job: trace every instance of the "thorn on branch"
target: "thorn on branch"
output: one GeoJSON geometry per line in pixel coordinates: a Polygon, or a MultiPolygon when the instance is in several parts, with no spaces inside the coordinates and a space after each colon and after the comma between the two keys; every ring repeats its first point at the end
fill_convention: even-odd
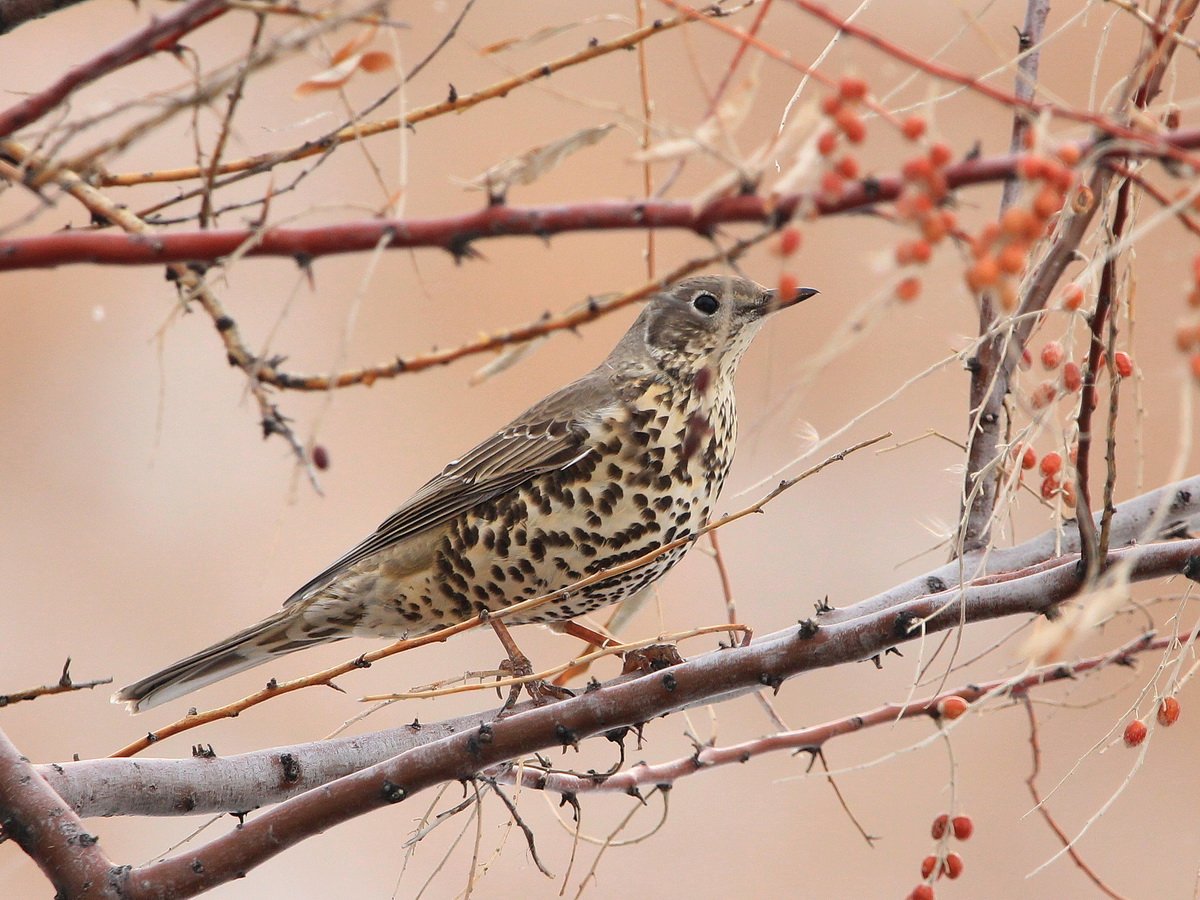
{"type": "Polygon", "coordinates": [[[1190,556],[1186,561],[1182,570],[1182,574],[1189,580],[1195,582],[1200,582],[1200,556],[1190,556]]]}
{"type": "Polygon", "coordinates": [[[211,743],[207,745],[201,744],[193,744],[191,752],[193,758],[208,759],[216,759],[217,755],[211,743]]]}
{"type": "Polygon", "coordinates": [[[820,627],[818,623],[812,618],[800,620],[797,635],[800,640],[809,640],[816,636],[820,627]]]}
{"type": "Polygon", "coordinates": [[[562,724],[558,724],[555,728],[556,737],[563,749],[569,746],[579,752],[579,740],[577,734],[562,724]]]}

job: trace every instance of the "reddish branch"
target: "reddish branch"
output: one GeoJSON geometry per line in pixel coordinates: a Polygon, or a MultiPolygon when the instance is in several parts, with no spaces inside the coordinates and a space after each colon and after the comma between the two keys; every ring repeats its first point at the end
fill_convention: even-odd
{"type": "Polygon", "coordinates": [[[154,53],[173,48],[181,37],[224,13],[227,8],[226,0],[192,0],[176,12],[151,22],[93,58],[71,69],[51,86],[0,112],[0,137],[6,137],[44,116],[78,89],[114,71],[154,53]]]}
{"type": "MultiPolygon", "coordinates": [[[[900,176],[891,175],[854,182],[838,198],[802,193],[775,198],[752,195],[721,197],[699,208],[686,201],[615,201],[539,207],[493,206],[467,214],[431,219],[380,219],[303,228],[231,229],[161,234],[150,237],[92,232],[69,232],[0,241],[0,271],[86,263],[113,265],[150,265],[171,262],[216,262],[237,250],[247,256],[290,256],[305,264],[324,255],[374,250],[386,237],[385,246],[393,248],[438,247],[460,256],[469,254],[471,245],[479,240],[517,236],[547,237],[577,231],[680,229],[708,237],[719,224],[786,221],[804,208],[822,216],[859,210],[897,199],[904,185],[900,176]]],[[[963,161],[944,170],[951,189],[1013,177],[1019,173],[1020,154],[963,161]]],[[[1123,154],[1166,156],[1173,149],[1200,147],[1200,128],[1167,133],[1123,154]]],[[[1080,150],[1104,156],[1106,151],[1095,142],[1083,142],[1080,150]]]]}
{"type": "Polygon", "coordinates": [[[72,812],[19,752],[4,733],[0,730],[0,835],[16,842],[39,866],[54,886],[58,897],[117,896],[116,886],[126,872],[112,866],[97,845],[97,838],[87,832],[78,816],[72,812]]]}

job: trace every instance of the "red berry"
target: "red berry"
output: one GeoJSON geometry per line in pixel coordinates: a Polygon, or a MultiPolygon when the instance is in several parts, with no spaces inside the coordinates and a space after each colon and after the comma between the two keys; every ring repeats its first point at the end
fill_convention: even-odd
{"type": "Polygon", "coordinates": [[[782,257],[789,257],[798,251],[802,242],[802,234],[800,230],[792,225],[783,229],[779,235],[777,247],[777,253],[782,257]]]}
{"type": "Polygon", "coordinates": [[[943,865],[943,870],[949,879],[956,879],[962,874],[964,867],[964,863],[959,853],[951,852],[947,856],[943,865]]]}
{"type": "Polygon", "coordinates": [[[1043,499],[1050,500],[1059,492],[1060,484],[1056,476],[1049,475],[1044,478],[1040,488],[1040,493],[1043,499]]]}
{"type": "Polygon", "coordinates": [[[927,127],[927,123],[923,117],[916,115],[912,115],[905,119],[902,125],[902,131],[905,137],[911,141],[915,141],[921,138],[924,134],[927,127]]]}
{"type": "Polygon", "coordinates": [[[920,884],[915,887],[910,894],[908,900],[934,900],[934,892],[932,887],[928,884],[920,884]]]}
{"type": "Polygon", "coordinates": [[[930,149],[929,157],[932,164],[935,168],[943,168],[950,162],[953,157],[953,151],[946,143],[936,143],[930,149]]]}
{"type": "Polygon", "coordinates": [[[932,874],[937,865],[937,858],[932,855],[928,855],[922,862],[920,870],[922,879],[928,879],[932,874]]]}
{"type": "Polygon", "coordinates": [[[1042,409],[1052,404],[1057,396],[1057,388],[1052,382],[1046,381],[1039,385],[1034,391],[1031,396],[1030,401],[1034,409],[1042,409]]]}
{"type": "Polygon", "coordinates": [[[1048,370],[1055,370],[1061,363],[1064,355],[1063,348],[1060,342],[1056,341],[1049,341],[1043,347],[1040,354],[1040,359],[1043,367],[1048,370]]]}
{"type": "Polygon", "coordinates": [[[1033,468],[1037,463],[1037,456],[1032,447],[1027,447],[1024,452],[1021,462],[1022,469],[1029,470],[1033,468]]]}
{"type": "Polygon", "coordinates": [[[850,76],[842,77],[839,87],[840,95],[847,100],[855,101],[860,100],[865,97],[868,91],[868,85],[864,79],[850,76]]]}
{"type": "Polygon", "coordinates": [[[931,834],[934,840],[941,840],[946,834],[949,823],[949,816],[945,812],[937,816],[933,821],[931,828],[931,834]]]}
{"type": "Polygon", "coordinates": [[[1200,380],[1200,353],[1193,353],[1190,357],[1189,361],[1191,372],[1196,379],[1200,380]]]}
{"type": "Polygon", "coordinates": [[[1028,154],[1021,158],[1018,165],[1018,170],[1021,177],[1027,180],[1035,180],[1043,177],[1045,170],[1045,164],[1046,160],[1042,157],[1035,154],[1028,154]]]}
{"type": "Polygon", "coordinates": [[[973,820],[970,816],[964,815],[954,816],[951,824],[953,833],[956,838],[961,841],[966,841],[972,836],[974,828],[973,820]]]}
{"type": "Polygon", "coordinates": [[[1121,377],[1130,377],[1133,372],[1133,366],[1131,358],[1125,351],[1119,351],[1114,354],[1113,360],[1115,369],[1121,377]]]}
{"type": "Polygon", "coordinates": [[[993,286],[999,281],[1000,269],[995,257],[986,255],[976,261],[967,272],[966,278],[968,286],[975,292],[979,292],[985,288],[993,286]]]}
{"type": "Polygon", "coordinates": [[[1068,310],[1078,310],[1082,304],[1084,295],[1083,288],[1077,284],[1073,283],[1068,285],[1064,289],[1062,296],[1062,307],[1068,310]]]}
{"type": "Polygon", "coordinates": [[[799,289],[799,282],[797,277],[790,273],[785,272],[780,275],[778,285],[778,296],[784,298],[794,297],[799,289]]]}
{"type": "Polygon", "coordinates": [[[916,157],[906,161],[902,166],[901,172],[905,180],[913,182],[927,180],[932,174],[932,167],[928,159],[924,157],[916,157]]]}
{"type": "Polygon", "coordinates": [[[911,302],[917,299],[921,291],[922,284],[920,279],[915,277],[908,277],[899,282],[895,289],[895,294],[898,299],[904,302],[911,302]]]}
{"type": "Polygon", "coordinates": [[[844,177],[852,180],[858,178],[860,170],[858,160],[852,156],[846,155],[839,160],[836,166],[836,170],[844,177]]]}
{"type": "Polygon", "coordinates": [[[1062,375],[1063,379],[1063,384],[1066,390],[1073,393],[1080,389],[1082,382],[1082,372],[1078,364],[1072,361],[1068,361],[1064,366],[1062,375]]]}
{"type": "Polygon", "coordinates": [[[839,128],[851,143],[861,143],[865,135],[865,126],[857,112],[851,108],[843,107],[834,118],[839,128]]]}
{"type": "Polygon", "coordinates": [[[1056,475],[1061,471],[1062,465],[1062,456],[1057,452],[1053,451],[1045,454],[1042,458],[1039,469],[1042,474],[1046,476],[1056,475]]]}
{"type": "Polygon", "coordinates": [[[1174,697],[1166,697],[1160,703],[1157,713],[1157,719],[1160,725],[1168,727],[1174,724],[1178,719],[1180,715],[1181,709],[1179,701],[1174,697]]]}
{"type": "Polygon", "coordinates": [[[1073,167],[1078,163],[1081,157],[1081,152],[1079,146],[1072,144],[1064,144],[1059,147],[1056,152],[1058,157],[1065,165],[1073,167]]]}
{"type": "Polygon", "coordinates": [[[830,156],[836,148],[837,142],[837,136],[836,132],[830,131],[826,131],[819,136],[817,144],[818,152],[823,156],[830,156]]]}
{"type": "Polygon", "coordinates": [[[326,470],[329,465],[329,457],[327,449],[322,445],[313,445],[311,452],[311,457],[313,465],[319,470],[326,470]]]}
{"type": "Polygon", "coordinates": [[[1139,719],[1134,719],[1125,727],[1123,738],[1127,747],[1134,747],[1140,745],[1145,739],[1147,732],[1147,726],[1139,719]]]}
{"type": "Polygon", "coordinates": [[[837,172],[831,171],[826,171],[822,177],[821,182],[821,188],[823,193],[829,197],[835,198],[841,195],[844,185],[844,180],[837,172]]]}
{"type": "Polygon", "coordinates": [[[840,96],[831,94],[824,97],[821,102],[821,110],[826,116],[833,117],[841,108],[842,104],[842,100],[840,96]]]}
{"type": "Polygon", "coordinates": [[[1064,506],[1071,508],[1075,508],[1077,501],[1075,488],[1074,484],[1070,482],[1066,482],[1061,487],[1062,498],[1064,506]]]}
{"type": "Polygon", "coordinates": [[[969,705],[965,699],[959,696],[956,695],[944,698],[937,703],[937,710],[940,716],[947,720],[954,720],[962,716],[968,710],[969,705]]]}

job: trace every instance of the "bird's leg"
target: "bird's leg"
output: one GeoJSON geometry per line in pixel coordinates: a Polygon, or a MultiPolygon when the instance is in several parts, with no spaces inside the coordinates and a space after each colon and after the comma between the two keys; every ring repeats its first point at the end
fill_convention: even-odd
{"type": "MultiPolygon", "coordinates": [[[[553,700],[560,700],[575,696],[573,691],[539,680],[512,685],[503,707],[502,713],[512,709],[524,688],[535,705],[543,705],[553,700]]],[[[500,666],[501,670],[506,670],[514,677],[524,677],[532,674],[533,669],[529,659],[517,646],[506,625],[500,619],[490,618],[489,622],[505,650],[507,658],[500,666]]]]}

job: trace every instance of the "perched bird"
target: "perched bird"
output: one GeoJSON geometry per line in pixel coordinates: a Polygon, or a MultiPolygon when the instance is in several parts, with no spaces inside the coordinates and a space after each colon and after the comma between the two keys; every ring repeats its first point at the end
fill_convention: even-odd
{"type": "MultiPolygon", "coordinates": [[[[585,577],[636,558],[706,524],[733,457],[737,430],[733,385],[734,370],[767,315],[817,293],[805,287],[787,298],[741,277],[710,275],[685,279],[653,297],[609,356],[593,371],[542,400],[437,474],[364,540],[294,593],[279,613],[117,692],[112,698],[136,713],[292,651],[353,636],[416,637],[565,587],[585,577]]],[[[646,564],[507,619],[509,624],[562,622],[629,597],[659,578],[686,552],[685,544],[646,564]]]]}

